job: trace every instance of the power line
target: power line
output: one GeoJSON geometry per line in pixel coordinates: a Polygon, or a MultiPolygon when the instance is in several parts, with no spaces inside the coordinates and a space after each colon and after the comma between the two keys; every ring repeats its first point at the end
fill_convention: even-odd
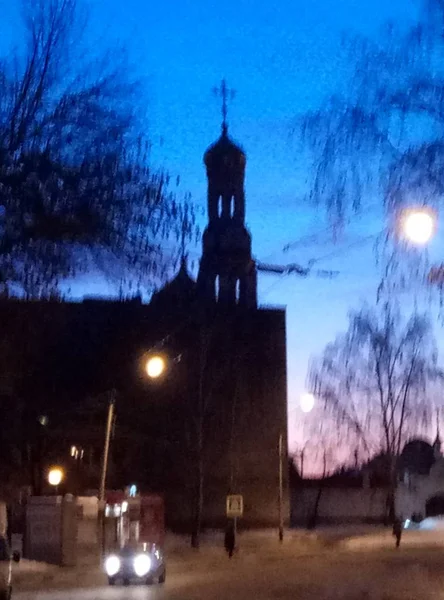
{"type": "Polygon", "coordinates": [[[279,275],[279,279],[275,282],[261,294],[262,297],[267,295],[278,285],[279,285],[288,274],[296,273],[302,277],[306,277],[312,273],[319,277],[331,279],[340,275],[341,271],[313,269],[312,267],[317,263],[342,254],[355,247],[362,246],[381,235],[385,229],[377,233],[366,236],[358,240],[351,242],[345,246],[310,261],[308,267],[303,267],[295,263],[286,266],[266,265],[257,262],[259,272],[261,271],[279,275]]]}
{"type": "MultiPolygon", "coordinates": [[[[285,245],[282,249],[283,252],[287,252],[292,249],[304,243],[315,242],[317,237],[321,235],[325,234],[334,229],[338,227],[338,223],[335,222],[315,233],[305,235],[298,239],[285,245]]],[[[361,217],[366,215],[375,208],[380,206],[380,202],[375,202],[367,206],[365,211],[362,212],[358,215],[361,217]]],[[[346,219],[343,225],[349,225],[353,220],[351,217],[346,219]]]]}
{"type": "Polygon", "coordinates": [[[307,267],[302,267],[299,263],[294,263],[286,265],[276,265],[264,263],[256,260],[256,267],[258,271],[273,274],[284,275],[295,274],[304,277],[314,274],[319,277],[330,278],[337,276],[340,272],[336,271],[325,270],[319,269],[313,270],[311,266],[307,267]]]}
{"type": "Polygon", "coordinates": [[[316,259],[311,260],[308,264],[313,265],[321,261],[336,257],[337,256],[342,254],[355,247],[358,247],[364,245],[370,241],[376,239],[386,230],[384,229],[377,233],[362,237],[362,238],[354,241],[341,248],[332,251],[316,259]]]}
{"type": "MultiPolygon", "coordinates": [[[[286,265],[275,265],[263,263],[256,261],[258,271],[272,274],[276,274],[280,276],[279,280],[276,284],[284,277],[291,274],[295,274],[305,278],[311,275],[323,278],[331,279],[340,275],[340,271],[334,270],[313,269],[313,266],[319,262],[342,254],[355,247],[361,246],[378,237],[383,232],[379,232],[354,241],[341,248],[335,250],[318,258],[310,260],[306,268],[297,263],[293,263],[286,265]]],[[[275,286],[273,285],[265,292],[268,293],[275,286]]]]}

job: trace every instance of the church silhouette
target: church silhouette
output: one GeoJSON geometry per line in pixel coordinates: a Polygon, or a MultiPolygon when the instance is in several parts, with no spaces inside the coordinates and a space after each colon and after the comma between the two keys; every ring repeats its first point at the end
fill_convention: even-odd
{"type": "Polygon", "coordinates": [[[165,499],[167,524],[185,531],[197,526],[225,526],[227,494],[243,495],[243,514],[239,526],[279,526],[279,460],[285,461],[283,472],[283,522],[288,522],[289,513],[286,457],[279,456],[279,438],[287,439],[287,393],[285,308],[258,308],[256,267],[251,253],[251,237],[245,225],[246,207],[244,190],[246,153],[229,138],[226,117],[226,88],[223,83],[223,119],[221,136],[204,154],[208,185],[208,222],[204,232],[197,282],[189,275],[184,255],[177,275],[145,304],[140,301],[86,300],[80,303],[1,301],[0,324],[4,339],[14,345],[18,365],[25,369],[19,385],[3,391],[5,400],[23,408],[11,427],[25,427],[22,444],[32,448],[33,460],[23,465],[36,489],[42,484],[40,474],[46,463],[56,461],[67,465],[66,485],[74,492],[97,487],[104,433],[106,392],[117,389],[116,420],[111,447],[108,487],[118,489],[137,482],[139,490],[161,492],[165,499]],[[158,381],[148,381],[143,371],[143,355],[150,347],[165,354],[169,369],[158,381]],[[73,445],[84,449],[83,464],[70,464],[69,448],[73,445]],[[49,418],[44,428],[37,420],[42,413],[49,418]]]}

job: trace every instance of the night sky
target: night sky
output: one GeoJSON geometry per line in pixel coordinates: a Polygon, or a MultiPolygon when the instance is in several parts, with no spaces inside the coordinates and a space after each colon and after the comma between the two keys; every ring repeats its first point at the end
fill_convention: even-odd
{"type": "MultiPolygon", "coordinates": [[[[138,73],[145,82],[150,137],[153,143],[153,161],[180,176],[183,191],[190,191],[195,202],[205,206],[206,181],[202,158],[205,149],[220,134],[220,103],[210,92],[224,76],[237,93],[229,108],[228,120],[230,134],[247,152],[247,224],[252,234],[254,255],[258,260],[280,264],[298,262],[304,265],[311,259],[325,258],[319,261],[318,268],[339,270],[339,275],[331,280],[260,275],[259,298],[262,305],[287,305],[290,443],[293,448],[301,441],[304,418],[297,404],[300,394],[304,391],[308,360],[345,328],[347,310],[375,297],[378,276],[372,252],[372,242],[349,247],[350,243],[381,230],[384,225],[376,209],[365,209],[335,246],[332,242],[324,212],[304,204],[303,197],[307,187],[307,161],[298,144],[289,134],[294,118],[307,109],[318,106],[330,93],[344,90],[351,71],[341,48],[341,36],[345,32],[377,36],[387,19],[405,23],[413,18],[418,5],[412,0],[373,0],[319,0],[312,2],[282,0],[276,5],[249,0],[207,0],[148,2],[144,0],[90,0],[92,9],[89,39],[96,46],[118,44],[126,46],[138,73]],[[303,241],[290,252],[283,252],[284,245],[299,240],[303,241]],[[316,243],[304,243],[302,237],[317,233],[316,243]]],[[[19,34],[16,2],[0,0],[0,49],[4,49],[19,34]]],[[[105,281],[88,281],[72,286],[75,294],[92,294],[112,291],[105,281]]],[[[200,248],[189,249],[196,270],[200,248]]],[[[438,257],[441,247],[439,235],[432,248],[438,257]]]]}

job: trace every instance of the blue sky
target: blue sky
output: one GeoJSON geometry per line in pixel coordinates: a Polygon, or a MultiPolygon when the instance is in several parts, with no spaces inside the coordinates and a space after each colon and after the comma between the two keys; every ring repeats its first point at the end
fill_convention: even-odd
{"type": "MultiPolygon", "coordinates": [[[[282,0],[276,5],[249,0],[165,0],[151,4],[145,0],[90,0],[91,18],[89,37],[98,46],[121,45],[126,46],[137,73],[145,82],[149,134],[154,144],[152,159],[180,176],[182,191],[190,191],[195,201],[205,206],[206,182],[202,159],[204,149],[218,137],[220,129],[220,105],[210,91],[224,77],[238,92],[229,109],[230,132],[247,152],[246,196],[247,200],[247,223],[253,238],[253,252],[257,259],[275,263],[305,262],[337,252],[336,256],[319,261],[319,268],[339,270],[339,275],[334,280],[283,278],[260,275],[259,297],[262,304],[287,306],[290,441],[293,448],[301,440],[304,418],[298,407],[298,398],[304,389],[309,356],[316,354],[345,327],[348,309],[359,305],[360,301],[374,298],[378,281],[371,243],[348,249],[348,244],[361,236],[379,232],[383,226],[377,212],[368,212],[356,220],[336,247],[323,231],[327,225],[323,212],[308,206],[302,201],[307,179],[307,163],[296,142],[288,134],[296,115],[317,106],[331,93],[344,89],[351,69],[341,50],[341,37],[344,32],[377,36],[386,21],[407,22],[413,18],[418,5],[414,0],[373,0],[322,0],[312,1],[282,0]],[[311,233],[319,233],[317,244],[301,244],[290,252],[282,252],[285,245],[311,233]]],[[[4,34],[3,45],[9,44],[18,22],[16,5],[0,0],[0,34],[4,34]]],[[[107,287],[102,280],[75,287],[77,292],[102,293],[107,287]]],[[[192,256],[198,259],[199,248],[192,256]]]]}

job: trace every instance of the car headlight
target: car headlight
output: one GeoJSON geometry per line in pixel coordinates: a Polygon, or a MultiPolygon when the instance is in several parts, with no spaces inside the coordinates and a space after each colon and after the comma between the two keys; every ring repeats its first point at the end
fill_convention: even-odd
{"type": "Polygon", "coordinates": [[[105,561],[105,570],[108,576],[112,577],[118,573],[120,569],[120,560],[118,556],[112,555],[107,557],[105,561]]]}
{"type": "Polygon", "coordinates": [[[134,559],[133,565],[135,574],[139,577],[143,577],[143,576],[147,575],[151,568],[151,557],[146,554],[138,554],[134,559]]]}

